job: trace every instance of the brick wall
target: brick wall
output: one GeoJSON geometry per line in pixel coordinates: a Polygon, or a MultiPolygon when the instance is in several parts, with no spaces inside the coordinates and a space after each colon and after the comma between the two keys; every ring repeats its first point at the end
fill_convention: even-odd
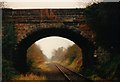
{"type": "Polygon", "coordinates": [[[95,34],[85,22],[85,18],[83,14],[84,9],[3,9],[3,17],[2,15],[3,21],[3,26],[4,28],[7,23],[13,23],[15,27],[15,29],[17,40],[18,42],[25,37],[26,37],[26,34],[39,27],[40,28],[47,28],[56,27],[67,26],[65,25],[66,23],[64,22],[68,22],[71,23],[72,26],[68,26],[71,28],[75,28],[81,31],[81,34],[86,37],[92,39],[94,38],[95,34]],[[77,26],[73,25],[74,22],[77,22],[77,26]]]}

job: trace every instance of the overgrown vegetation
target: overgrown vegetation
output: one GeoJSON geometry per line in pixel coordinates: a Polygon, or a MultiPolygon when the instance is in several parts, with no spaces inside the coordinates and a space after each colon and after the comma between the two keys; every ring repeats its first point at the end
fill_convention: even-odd
{"type": "Polygon", "coordinates": [[[97,46],[101,46],[103,48],[99,48],[96,50],[100,53],[95,54],[98,56],[97,59],[96,71],[97,75],[98,75],[103,78],[110,79],[115,80],[113,79],[119,80],[120,73],[118,69],[119,67],[120,69],[120,59],[119,61],[120,57],[119,55],[120,53],[120,27],[119,29],[120,23],[120,12],[119,8],[120,6],[120,2],[112,2],[110,3],[102,3],[94,4],[90,6],[87,7],[85,11],[86,19],[87,24],[96,32],[96,44],[97,46]]]}
{"type": "Polygon", "coordinates": [[[14,54],[14,50],[16,42],[15,31],[14,25],[11,23],[9,23],[5,25],[6,26],[2,28],[2,50],[3,56],[2,54],[3,58],[4,58],[8,60],[12,60],[13,54],[14,54]],[[6,50],[7,50],[7,51],[6,52],[6,50]]]}
{"type": "Polygon", "coordinates": [[[119,52],[120,50],[120,41],[119,36],[120,38],[119,34],[120,30],[119,25],[120,27],[120,13],[119,9],[120,3],[118,2],[114,3],[105,3],[93,4],[93,5],[86,8],[86,12],[85,12],[87,24],[95,31],[97,36],[96,37],[97,44],[110,51],[111,52],[119,52]]]}
{"type": "Polygon", "coordinates": [[[31,74],[19,75],[18,77],[11,79],[14,80],[39,80],[43,82],[45,82],[46,78],[45,76],[40,76],[39,74],[39,76],[32,73],[31,74]]]}
{"type": "Polygon", "coordinates": [[[40,48],[35,44],[33,44],[28,48],[27,53],[27,64],[28,64],[30,69],[29,72],[30,73],[32,73],[36,75],[40,75],[43,69],[39,66],[42,64],[46,61],[47,61],[47,57],[43,54],[42,50],[40,50],[40,48]]]}
{"type": "Polygon", "coordinates": [[[16,42],[16,39],[14,33],[15,35],[15,32],[14,27],[12,23],[8,23],[7,25],[6,23],[6,26],[2,28],[2,32],[3,30],[2,35],[3,35],[2,38],[2,75],[3,73],[2,78],[4,80],[9,80],[14,76],[18,74],[16,70],[14,69],[13,64],[13,60],[12,62],[13,58],[12,60],[14,54],[14,50],[16,42]]]}
{"type": "Polygon", "coordinates": [[[38,65],[46,61],[47,61],[47,57],[43,54],[42,50],[40,50],[40,48],[35,44],[34,44],[30,46],[27,51],[27,59],[28,63],[33,63],[30,65],[33,65],[31,66],[35,68],[40,67],[38,65]]]}
{"type": "Polygon", "coordinates": [[[3,37],[2,35],[2,79],[3,81],[10,80],[44,80],[45,78],[44,76],[40,76],[41,74],[41,69],[36,67],[38,66],[36,65],[38,65],[42,62],[46,60],[46,57],[43,55],[41,50],[34,44],[33,43],[32,48],[31,46],[29,50],[28,48],[28,64],[30,69],[27,74],[24,74],[26,75],[20,73],[15,69],[13,59],[15,57],[13,57],[15,53],[15,48],[16,42],[15,29],[13,24],[11,23],[9,23],[5,25],[2,29],[3,32],[2,33],[3,37]]]}
{"type": "Polygon", "coordinates": [[[20,74],[15,70],[15,68],[13,66],[13,62],[8,60],[2,59],[2,80],[9,80],[18,75],[20,74]]]}
{"type": "Polygon", "coordinates": [[[82,66],[82,56],[81,49],[75,44],[71,46],[70,46],[66,49],[62,47],[61,47],[56,50],[55,49],[53,53],[54,55],[51,60],[54,61],[56,61],[67,66],[68,67],[69,67],[75,70],[75,71],[79,71],[80,69],[81,64],[82,66]]]}

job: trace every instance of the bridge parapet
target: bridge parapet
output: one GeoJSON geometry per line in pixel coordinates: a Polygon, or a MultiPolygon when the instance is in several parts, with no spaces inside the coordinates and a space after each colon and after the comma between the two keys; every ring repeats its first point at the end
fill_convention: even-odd
{"type": "Polygon", "coordinates": [[[82,13],[80,13],[84,10],[80,9],[15,9],[17,10],[13,10],[13,21],[17,23],[34,23],[49,22],[58,22],[71,21],[79,19],[82,13]]]}

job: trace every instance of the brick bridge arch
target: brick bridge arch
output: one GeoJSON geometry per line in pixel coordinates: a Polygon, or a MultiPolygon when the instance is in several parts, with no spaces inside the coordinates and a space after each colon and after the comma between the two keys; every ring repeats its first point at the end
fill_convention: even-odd
{"type": "Polygon", "coordinates": [[[27,49],[35,42],[40,39],[51,36],[58,36],[66,38],[72,41],[79,46],[82,50],[83,66],[83,68],[87,69],[89,68],[93,68],[94,62],[94,57],[93,59],[94,51],[94,46],[92,42],[91,42],[86,38],[81,35],[80,31],[76,29],[70,28],[60,27],[62,28],[40,28],[36,29],[33,31],[25,35],[27,36],[19,42],[16,47],[16,52],[14,56],[15,58],[14,57],[15,67],[16,69],[22,72],[26,72],[26,70],[30,69],[28,68],[26,60],[27,60],[26,53],[27,55],[27,49]]]}
{"type": "MultiPolygon", "coordinates": [[[[26,69],[27,71],[26,56],[26,52],[29,46],[39,39],[50,36],[60,36],[71,40],[75,43],[82,49],[83,57],[83,67],[86,68],[92,68],[93,62],[94,45],[93,44],[95,36],[96,35],[92,29],[86,24],[85,20],[84,9],[2,9],[3,17],[2,15],[3,23],[2,25],[4,30],[9,24],[13,24],[13,25],[15,29],[15,34],[17,43],[16,47],[16,51],[13,59],[14,59],[16,69],[21,70],[19,71],[25,72],[26,69]],[[92,42],[90,42],[91,40],[92,42]]],[[[13,36],[12,34],[11,36],[13,36]]]]}

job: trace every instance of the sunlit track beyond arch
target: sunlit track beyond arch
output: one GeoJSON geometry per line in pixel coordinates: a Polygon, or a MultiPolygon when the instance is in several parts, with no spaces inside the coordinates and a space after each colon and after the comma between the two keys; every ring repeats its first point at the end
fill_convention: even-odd
{"type": "Polygon", "coordinates": [[[61,28],[46,28],[42,29],[39,29],[35,30],[32,32],[26,35],[28,36],[26,37],[20,41],[18,45],[17,43],[16,50],[16,52],[14,56],[15,58],[14,57],[15,65],[16,69],[22,72],[27,72],[25,71],[29,69],[27,65],[26,59],[27,59],[26,57],[27,49],[35,42],[40,39],[47,37],[54,36],[58,36],[66,38],[72,41],[79,46],[82,50],[83,57],[82,55],[83,61],[83,67],[85,68],[89,67],[90,68],[93,66],[94,62],[93,54],[94,52],[94,47],[93,43],[88,40],[88,39],[83,37],[80,33],[81,32],[75,29],[61,28]]]}
{"type": "Polygon", "coordinates": [[[68,82],[74,82],[74,81],[77,82],[77,81],[94,82],[81,74],[83,74],[78,73],[71,70],[65,67],[64,66],[57,63],[54,63],[54,64],[62,73],[66,78],[68,80],[68,82]],[[75,79],[75,77],[78,77],[75,79]],[[65,70],[67,70],[67,72],[65,70]],[[73,75],[75,75],[75,77],[73,75]],[[70,73],[70,72],[72,72],[70,73]],[[68,71],[69,71],[69,72],[68,71]],[[74,80],[73,79],[74,79],[74,80]]]}

